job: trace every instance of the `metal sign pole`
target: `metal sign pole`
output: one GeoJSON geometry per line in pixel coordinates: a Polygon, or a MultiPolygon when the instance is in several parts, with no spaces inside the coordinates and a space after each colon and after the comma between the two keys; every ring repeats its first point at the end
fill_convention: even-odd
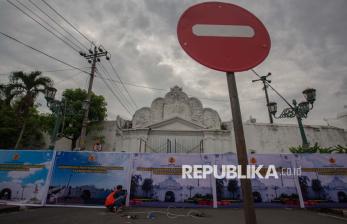
{"type": "MultiPolygon", "coordinates": [[[[246,168],[248,164],[248,160],[247,155],[246,146],[243,128],[240,108],[237,89],[234,72],[226,72],[230,102],[231,106],[232,116],[234,131],[236,147],[238,160],[239,165],[241,165],[243,175],[246,175],[246,168]]],[[[245,223],[248,224],[256,224],[256,216],[253,204],[252,188],[250,179],[241,179],[241,186],[243,198],[244,209],[245,223]]]]}

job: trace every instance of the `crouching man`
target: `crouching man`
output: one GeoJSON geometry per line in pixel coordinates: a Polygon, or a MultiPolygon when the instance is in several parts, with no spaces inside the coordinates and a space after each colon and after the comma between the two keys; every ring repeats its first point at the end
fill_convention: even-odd
{"type": "Polygon", "coordinates": [[[108,210],[115,213],[120,212],[123,206],[125,206],[127,191],[122,189],[122,185],[118,185],[114,191],[109,194],[106,198],[105,203],[106,208],[110,209],[108,210]]]}

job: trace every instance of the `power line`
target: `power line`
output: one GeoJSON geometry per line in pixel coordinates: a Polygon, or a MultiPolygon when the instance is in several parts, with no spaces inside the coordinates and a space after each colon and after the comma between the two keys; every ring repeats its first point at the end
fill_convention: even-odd
{"type": "Polygon", "coordinates": [[[89,74],[89,72],[87,72],[81,69],[76,66],[75,66],[63,61],[62,60],[48,54],[29,45],[11,36],[0,31],[0,35],[1,34],[6,37],[29,48],[46,56],[63,64],[70,67],[80,71],[84,73],[89,74]]]}
{"type": "Polygon", "coordinates": [[[69,81],[74,80],[75,82],[75,78],[76,80],[79,76],[78,75],[82,74],[79,70],[78,73],[76,73],[72,75],[73,77],[69,79],[64,79],[54,83],[56,84],[54,85],[59,85],[66,81],[69,81]]]}
{"type": "MultiPolygon", "coordinates": [[[[34,69],[32,70],[40,71],[42,73],[52,73],[66,71],[72,71],[77,69],[73,68],[68,68],[66,69],[62,69],[52,70],[48,70],[44,71],[46,70],[41,71],[40,69],[34,69]]],[[[8,76],[9,74],[4,73],[0,73],[0,76],[8,76]]],[[[80,67],[80,69],[86,68],[90,68],[88,67],[80,67]]],[[[4,38],[6,38],[5,36],[4,38]]]]}
{"type": "MultiPolygon", "coordinates": [[[[63,39],[53,32],[48,28],[41,23],[37,20],[31,16],[19,7],[13,3],[9,0],[6,1],[9,3],[24,14],[30,18],[37,23],[46,30],[59,39],[75,51],[78,52],[80,51],[78,50],[74,47],[68,42],[63,39]]],[[[21,3],[16,0],[16,1],[24,7],[28,9],[30,12],[30,9],[25,6],[25,5],[21,3]]]]}
{"type": "MultiPolygon", "coordinates": [[[[152,87],[140,85],[126,82],[123,82],[125,85],[137,87],[142,88],[150,89],[160,91],[169,91],[166,89],[164,89],[152,87]]],[[[122,83],[120,81],[112,79],[106,78],[105,78],[106,80],[118,83],[122,83]]],[[[97,75],[97,77],[101,79],[101,77],[98,77],[97,75]]]]}
{"type": "Polygon", "coordinates": [[[29,0],[30,3],[36,7],[39,11],[45,15],[53,22],[68,34],[76,41],[83,47],[81,48],[86,48],[88,51],[88,47],[87,47],[80,41],[67,30],[61,25],[57,22],[49,15],[36,4],[31,0],[29,0]]]}
{"type": "MultiPolygon", "coordinates": [[[[63,69],[51,70],[41,71],[42,73],[46,72],[44,73],[49,73],[60,72],[65,71],[76,70],[76,68],[66,68],[68,69],[63,69]]],[[[86,68],[90,68],[88,67],[80,67],[80,69],[86,68]]]]}
{"type": "MultiPolygon", "coordinates": [[[[293,108],[291,104],[278,92],[275,88],[271,86],[269,82],[267,82],[267,85],[279,96],[285,101],[287,105],[289,105],[290,108],[293,108]]],[[[260,78],[262,77],[253,69],[250,70],[254,73],[254,74],[260,78]]]]}
{"type": "MultiPolygon", "coordinates": [[[[115,85],[113,86],[117,88],[114,88],[116,91],[125,102],[126,105],[127,103],[128,108],[132,107],[130,108],[134,109],[133,105],[130,102],[121,91],[116,87],[119,87],[115,85]]],[[[109,79],[111,78],[109,73],[103,65],[103,64],[100,63],[101,67],[100,67],[102,70],[104,75],[108,77],[109,79]]],[[[100,71],[99,72],[100,74],[100,71]]]]}
{"type": "Polygon", "coordinates": [[[124,83],[123,83],[121,78],[118,72],[113,65],[109,59],[109,62],[114,72],[117,76],[122,85],[130,99],[137,109],[137,107],[138,107],[132,96],[130,94],[128,90],[125,86],[124,83]]]}
{"type": "Polygon", "coordinates": [[[109,85],[102,76],[103,75],[99,72],[98,71],[99,75],[103,78],[101,78],[104,83],[106,86],[116,98],[118,101],[127,112],[132,116],[132,114],[129,110],[122,102],[118,96],[109,85]]]}
{"type": "Polygon", "coordinates": [[[89,42],[93,45],[95,44],[87,37],[82,33],[72,24],[63,16],[55,9],[48,3],[44,0],[40,0],[45,4],[53,11],[61,18],[67,23],[76,31],[82,36],[89,42]]]}
{"type": "MultiPolygon", "coordinates": [[[[119,87],[114,84],[116,83],[113,83],[116,88],[115,88],[121,97],[119,98],[122,98],[125,102],[125,104],[135,110],[136,110],[137,107],[135,105],[135,108],[123,93],[121,93],[123,92],[116,87],[119,87]]],[[[101,68],[103,70],[104,76],[105,74],[108,78],[112,78],[111,77],[110,73],[107,70],[102,63],[101,64],[100,62],[101,68]]]]}
{"type": "MultiPolygon", "coordinates": [[[[68,42],[72,44],[76,47],[79,48],[81,47],[77,45],[63,34],[53,26],[49,23],[46,20],[36,13],[26,5],[22,3],[18,0],[15,0],[15,1],[26,9],[38,18],[43,22],[46,24],[52,29],[59,34],[68,41],[70,41],[68,42]]],[[[51,30],[52,32],[51,33],[57,37],[58,36],[54,34],[52,30],[51,30]]],[[[36,20],[33,21],[37,22],[36,20]]],[[[38,23],[41,25],[43,24],[38,23]]],[[[61,40],[63,39],[58,38],[61,40]]],[[[30,17],[30,18],[34,19],[31,17],[30,17]]],[[[22,12],[24,13],[23,10],[22,12]]],[[[70,44],[69,46],[71,47],[70,44]]],[[[73,49],[75,49],[74,47],[73,49]]]]}
{"type": "MultiPolygon", "coordinates": [[[[163,91],[167,92],[171,90],[167,89],[165,89],[152,87],[140,85],[126,82],[123,82],[125,85],[132,86],[139,88],[143,88],[148,89],[159,91],[163,91]]],[[[229,103],[229,101],[227,100],[216,99],[206,98],[198,97],[199,99],[212,101],[217,102],[225,103],[229,103]]],[[[120,83],[121,82],[113,79],[105,78],[99,76],[95,76],[100,79],[104,79],[110,81],[118,83],[120,83]]],[[[195,97],[193,96],[189,95],[191,96],[189,97],[195,97]]]]}

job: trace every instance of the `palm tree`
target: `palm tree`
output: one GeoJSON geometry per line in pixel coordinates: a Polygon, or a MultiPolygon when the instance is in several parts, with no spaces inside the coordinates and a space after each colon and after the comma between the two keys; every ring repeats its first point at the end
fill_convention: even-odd
{"type": "Polygon", "coordinates": [[[3,105],[7,106],[11,106],[11,103],[13,99],[18,93],[18,92],[13,90],[10,85],[4,84],[0,84],[0,103],[3,105]]]}
{"type": "Polygon", "coordinates": [[[52,87],[53,81],[48,77],[42,76],[40,71],[35,71],[29,74],[28,74],[21,71],[17,72],[13,72],[10,77],[10,83],[8,84],[9,92],[10,96],[12,96],[11,100],[17,97],[20,99],[19,102],[18,113],[22,115],[23,119],[23,122],[21,130],[14,149],[18,148],[19,145],[24,133],[26,125],[26,117],[30,109],[34,106],[34,102],[39,93],[43,93],[47,87],[52,87]]]}

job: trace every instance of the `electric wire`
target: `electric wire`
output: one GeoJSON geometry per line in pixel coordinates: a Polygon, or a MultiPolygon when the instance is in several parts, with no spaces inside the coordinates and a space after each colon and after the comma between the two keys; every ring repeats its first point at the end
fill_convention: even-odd
{"type": "Polygon", "coordinates": [[[29,48],[46,56],[63,64],[70,67],[80,71],[87,74],[91,74],[88,72],[83,70],[76,66],[70,64],[57,58],[46,53],[41,50],[35,48],[13,37],[7,34],[0,31],[0,34],[20,44],[29,48]]]}
{"type": "MultiPolygon", "coordinates": [[[[9,3],[21,12],[37,23],[47,31],[51,33],[53,35],[59,39],[75,51],[78,52],[80,51],[74,47],[68,42],[64,40],[64,39],[60,37],[45,26],[37,20],[31,16],[18,6],[9,0],[6,1],[9,3]]],[[[19,4],[20,4],[22,5],[23,4],[19,2],[19,4]]]]}
{"type": "MultiPolygon", "coordinates": [[[[153,87],[141,85],[136,84],[127,82],[123,82],[125,86],[126,85],[131,86],[139,88],[149,89],[157,91],[167,92],[171,90],[167,89],[153,87]]],[[[218,99],[214,99],[208,98],[198,97],[199,99],[211,101],[223,103],[229,103],[229,101],[227,100],[218,99]]],[[[112,82],[121,83],[120,81],[112,79],[113,78],[103,78],[105,79],[112,82]]],[[[100,77],[96,76],[96,77],[101,79],[100,77]]],[[[189,95],[191,97],[195,97],[190,95],[189,95]]]]}
{"type": "MultiPolygon", "coordinates": [[[[93,45],[95,46],[95,44],[85,35],[81,32],[70,22],[60,13],[52,6],[44,0],[40,0],[45,4],[61,18],[68,24],[76,31],[82,36],[89,42],[93,45]]],[[[133,104],[135,105],[135,109],[138,107],[135,101],[126,87],[123,82],[118,72],[115,68],[113,64],[109,61],[110,65],[111,65],[112,69],[117,76],[120,81],[120,82],[125,90],[132,103],[133,104]]],[[[106,68],[105,70],[107,71],[106,68]]],[[[32,0],[28,0],[30,1],[32,0]]]]}
{"type": "MultiPolygon", "coordinates": [[[[76,44],[67,37],[53,26],[49,23],[43,18],[31,9],[26,5],[25,4],[20,2],[19,0],[15,0],[15,1],[26,9],[38,18],[43,22],[46,24],[57,33],[67,40],[68,41],[78,49],[81,49],[81,47],[76,44]]],[[[52,30],[50,31],[54,32],[52,30]]],[[[53,33],[51,34],[55,35],[53,33]]]]}
{"type": "MultiPolygon", "coordinates": [[[[109,83],[105,81],[106,80],[102,78],[101,80],[103,81],[106,86],[116,98],[117,100],[122,106],[129,114],[131,117],[132,115],[132,113],[130,111],[123,103],[120,99],[119,97],[113,90],[109,85],[109,83]]],[[[102,74],[102,72],[101,74],[98,70],[97,73],[102,77],[103,77],[102,74]]]]}
{"type": "MultiPolygon", "coordinates": [[[[131,103],[118,87],[115,83],[113,83],[116,91],[118,92],[121,97],[119,98],[121,98],[126,102],[125,105],[126,103],[129,109],[130,107],[134,110],[136,110],[136,106],[135,108],[131,103]]],[[[110,74],[103,64],[101,63],[99,63],[104,74],[106,76],[111,79],[110,74]]]]}
{"type": "MultiPolygon", "coordinates": [[[[110,66],[111,64],[112,69],[119,79],[119,81],[115,80],[114,81],[111,77],[107,78],[101,77],[96,76],[99,78],[122,84],[122,85],[130,99],[137,109],[137,105],[135,101],[131,96],[128,90],[125,86],[126,85],[132,86],[140,88],[144,88],[159,91],[169,91],[166,89],[158,88],[145,86],[132,83],[123,82],[120,77],[119,73],[118,72],[110,61],[109,60],[110,66]]],[[[49,4],[44,0],[40,0],[46,5],[60,17],[67,23],[82,36],[89,42],[95,46],[95,44],[87,37],[82,33],[71,23],[63,16],[49,4]]],[[[85,73],[89,74],[89,73],[67,63],[61,60],[49,55],[46,53],[36,49],[22,42],[18,42],[26,46],[47,56],[73,68],[73,69],[77,69],[85,73]]],[[[229,101],[223,100],[219,100],[207,98],[200,98],[200,99],[212,101],[217,102],[223,102],[227,103],[229,101]]],[[[7,0],[8,2],[17,8],[32,19],[37,22],[37,21],[28,15],[11,2],[7,0]]],[[[14,38],[7,36],[8,37],[16,41],[19,41],[14,38]]],[[[53,19],[45,13],[44,14],[47,16],[53,21],[53,19]]],[[[72,35],[72,34],[68,32],[64,29],[68,34],[72,35]]],[[[31,0],[29,0],[31,3],[35,5],[31,0]]],[[[7,34],[1,33],[5,36],[7,34]]],[[[58,37],[60,39],[64,42],[64,40],[58,37]]],[[[56,36],[55,34],[54,34],[50,31],[52,34],[56,36]]],[[[40,10],[43,14],[42,9],[40,10]]],[[[38,21],[39,25],[43,25],[39,23],[38,21]]],[[[57,21],[55,23],[58,25],[57,21]]],[[[100,71],[99,74],[101,75],[100,71]]],[[[61,26],[60,23],[59,26],[61,26]]],[[[76,48],[75,51],[77,51],[76,48]]],[[[38,9],[37,5],[36,6],[38,9]]]]}
{"type": "Polygon", "coordinates": [[[35,6],[39,11],[45,15],[53,22],[68,34],[76,41],[83,47],[81,48],[84,48],[88,50],[88,47],[85,45],[80,41],[72,34],[67,30],[53,18],[41,8],[35,3],[31,0],[28,0],[31,4],[35,6]]]}
{"type": "Polygon", "coordinates": [[[55,9],[48,3],[44,0],[40,0],[45,4],[53,11],[68,24],[77,32],[82,36],[90,43],[95,46],[95,44],[85,35],[81,32],[71,23],[63,16],[55,9]]]}
{"type": "MultiPolygon", "coordinates": [[[[45,70],[41,71],[42,73],[46,72],[44,73],[52,73],[66,71],[77,70],[74,68],[69,68],[65,69],[61,69],[51,70],[45,70]]],[[[80,69],[89,68],[91,68],[89,66],[87,67],[80,67],[80,69]]]]}
{"type": "Polygon", "coordinates": [[[73,77],[68,79],[64,79],[54,83],[56,84],[54,85],[59,85],[67,81],[71,81],[74,80],[75,81],[78,77],[79,79],[79,75],[83,74],[79,71],[77,71],[79,72],[72,75],[73,77]]]}
{"type": "Polygon", "coordinates": [[[137,109],[138,107],[135,101],[131,95],[128,90],[125,86],[118,72],[114,66],[111,62],[110,60],[108,61],[112,68],[114,72],[117,76],[122,85],[130,99],[135,106],[137,109]]]}
{"type": "MultiPolygon", "coordinates": [[[[268,81],[266,81],[267,85],[279,96],[284,100],[289,107],[293,109],[293,107],[280,93],[273,87],[272,87],[268,81]]],[[[262,77],[253,69],[250,70],[254,73],[254,74],[260,78],[262,77]]]]}

